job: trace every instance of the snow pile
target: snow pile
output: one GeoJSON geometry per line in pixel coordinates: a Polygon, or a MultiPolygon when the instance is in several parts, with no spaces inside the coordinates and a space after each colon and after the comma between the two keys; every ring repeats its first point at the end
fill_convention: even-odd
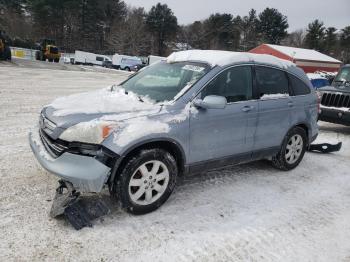
{"type": "Polygon", "coordinates": [[[276,99],[280,98],[284,98],[289,97],[289,94],[282,94],[278,93],[280,94],[264,94],[261,98],[261,100],[276,99]]]}
{"type": "Polygon", "coordinates": [[[307,75],[310,80],[319,79],[326,79],[327,81],[327,78],[320,74],[316,73],[307,73],[307,75]]]}
{"type": "Polygon", "coordinates": [[[111,87],[91,92],[82,93],[56,99],[53,103],[49,105],[55,109],[54,116],[63,116],[73,114],[82,113],[86,114],[103,113],[133,112],[134,111],[155,109],[156,105],[151,100],[146,97],[142,97],[143,103],[136,94],[130,92],[126,94],[125,90],[121,88],[114,89],[111,87]]]}
{"type": "Polygon", "coordinates": [[[295,65],[289,61],[280,59],[270,55],[254,54],[250,53],[238,52],[223,51],[211,50],[186,50],[188,51],[173,52],[167,59],[167,63],[183,62],[190,61],[199,61],[204,62],[212,66],[223,66],[228,65],[234,63],[255,62],[273,65],[279,67],[286,68],[295,65]]]}

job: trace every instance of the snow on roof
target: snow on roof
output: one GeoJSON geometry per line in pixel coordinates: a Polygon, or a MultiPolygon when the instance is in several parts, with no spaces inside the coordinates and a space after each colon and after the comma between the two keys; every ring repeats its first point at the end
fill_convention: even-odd
{"type": "Polygon", "coordinates": [[[216,50],[186,50],[188,51],[173,52],[167,59],[167,63],[181,62],[190,61],[197,61],[204,62],[213,66],[224,66],[236,63],[254,62],[272,65],[283,68],[287,68],[295,65],[289,61],[280,59],[276,57],[270,55],[260,54],[256,54],[241,52],[220,51],[216,50]]]}
{"type": "Polygon", "coordinates": [[[325,62],[342,63],[342,62],[338,60],[326,55],[314,50],[308,49],[299,48],[284,46],[268,44],[266,45],[278,51],[295,59],[300,60],[308,60],[325,62]]]}

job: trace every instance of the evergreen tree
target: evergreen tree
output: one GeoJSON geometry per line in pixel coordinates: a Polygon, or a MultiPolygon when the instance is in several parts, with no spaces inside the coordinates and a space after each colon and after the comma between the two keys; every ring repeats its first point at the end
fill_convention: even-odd
{"type": "Polygon", "coordinates": [[[324,49],[324,44],[325,30],[324,23],[316,19],[308,25],[307,33],[305,39],[305,44],[306,48],[313,49],[317,50],[322,52],[324,49]]]}
{"type": "Polygon", "coordinates": [[[258,20],[256,12],[256,10],[252,9],[249,12],[248,16],[244,16],[243,18],[237,17],[236,20],[240,29],[242,40],[241,38],[240,49],[242,51],[248,51],[254,48],[258,45],[259,41],[258,30],[258,20]]]}
{"type": "Polygon", "coordinates": [[[163,5],[159,3],[155,6],[153,6],[147,15],[146,19],[146,23],[148,30],[152,33],[156,40],[156,44],[158,48],[157,52],[159,56],[165,55],[165,48],[166,50],[165,42],[174,38],[178,29],[178,25],[176,16],[175,16],[170,8],[165,4],[163,5]]]}
{"type": "Polygon", "coordinates": [[[335,50],[337,47],[337,41],[336,28],[332,27],[328,27],[325,32],[324,47],[324,51],[329,55],[334,55],[335,51],[335,50]]]}
{"type": "Polygon", "coordinates": [[[341,54],[342,61],[345,63],[350,63],[350,26],[348,26],[341,30],[340,39],[340,46],[342,51],[341,54]]]}
{"type": "Polygon", "coordinates": [[[281,40],[287,36],[287,32],[286,30],[289,26],[287,21],[287,17],[280,13],[277,9],[271,8],[266,8],[263,12],[259,14],[258,26],[258,30],[262,37],[262,40],[267,43],[272,44],[280,44],[281,40]]]}
{"type": "Polygon", "coordinates": [[[208,48],[213,49],[221,49],[228,50],[232,49],[233,30],[232,15],[228,14],[221,14],[217,13],[211,15],[208,19],[204,21],[205,35],[205,41],[209,44],[208,48]]]}

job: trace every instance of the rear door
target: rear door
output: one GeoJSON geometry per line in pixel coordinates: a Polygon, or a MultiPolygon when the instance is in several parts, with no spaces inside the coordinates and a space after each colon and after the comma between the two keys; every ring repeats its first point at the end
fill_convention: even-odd
{"type": "Polygon", "coordinates": [[[201,92],[197,97],[202,99],[207,96],[212,95],[224,96],[227,100],[227,106],[223,109],[198,109],[198,112],[190,116],[190,162],[199,162],[211,160],[223,160],[222,164],[229,164],[224,159],[228,161],[235,158],[243,160],[251,157],[252,150],[257,118],[258,101],[252,99],[253,95],[252,66],[236,66],[225,70],[212,80],[201,92]]]}
{"type": "MultiPolygon", "coordinates": [[[[318,109],[317,98],[315,94],[311,92],[310,87],[305,84],[302,80],[292,74],[288,74],[291,92],[291,99],[293,103],[291,118],[291,122],[293,126],[299,124],[309,124],[312,129],[310,130],[317,130],[317,125],[318,109]]],[[[313,133],[309,135],[314,135],[313,133]]]]}
{"type": "Polygon", "coordinates": [[[285,72],[276,68],[265,66],[256,66],[255,71],[256,83],[260,99],[259,100],[258,122],[255,139],[254,151],[263,151],[274,150],[280,146],[291,125],[290,115],[293,104],[289,92],[289,85],[287,75],[285,72]]]}

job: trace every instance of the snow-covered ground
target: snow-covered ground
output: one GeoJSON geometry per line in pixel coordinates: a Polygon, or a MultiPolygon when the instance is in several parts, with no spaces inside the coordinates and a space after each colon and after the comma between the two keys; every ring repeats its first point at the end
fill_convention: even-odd
{"type": "Polygon", "coordinates": [[[319,142],[332,142],[343,141],[343,148],[340,152],[326,155],[307,153],[304,160],[298,168],[290,172],[283,172],[273,169],[267,162],[262,161],[226,169],[181,178],[175,191],[165,205],[155,212],[142,216],[131,216],[115,206],[111,214],[95,222],[95,227],[76,231],[63,219],[51,219],[48,214],[56,185],[56,178],[42,169],[33,157],[27,141],[27,131],[36,123],[40,108],[60,96],[100,88],[125,79],[126,75],[120,72],[70,71],[70,68],[36,69],[31,66],[15,66],[0,62],[0,261],[213,261],[350,261],[350,128],[322,123],[319,142]]]}

